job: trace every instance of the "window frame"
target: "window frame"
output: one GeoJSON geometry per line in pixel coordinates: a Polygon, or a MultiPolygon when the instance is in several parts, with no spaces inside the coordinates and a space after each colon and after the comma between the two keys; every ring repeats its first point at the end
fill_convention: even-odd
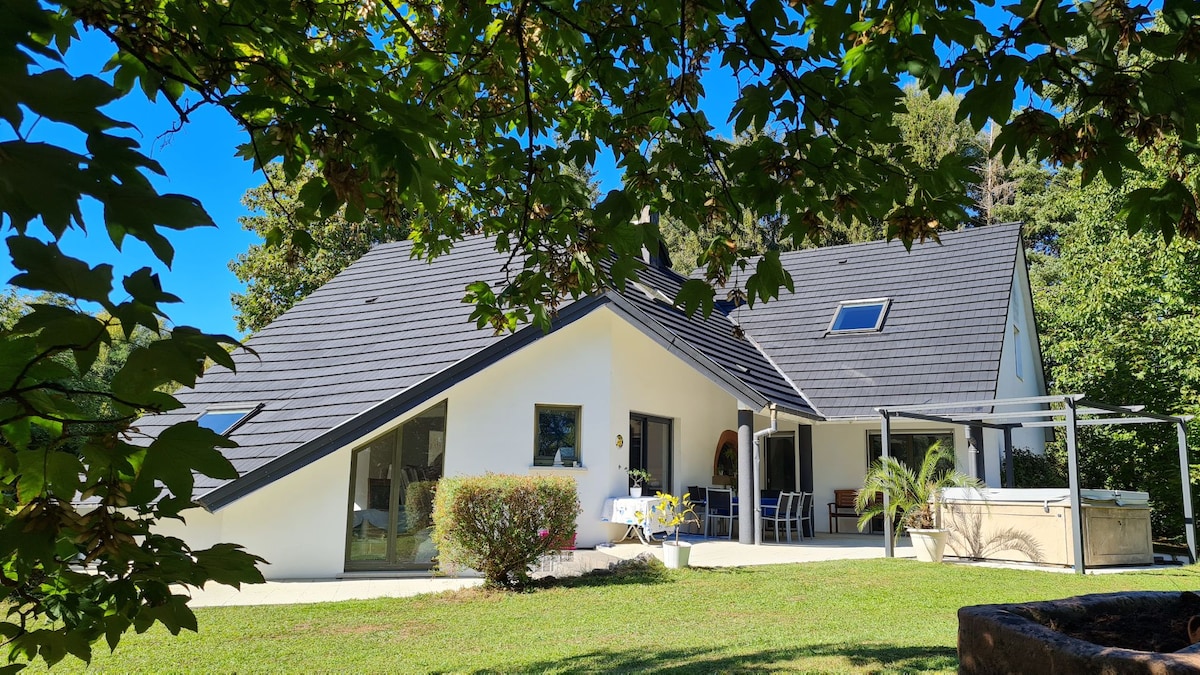
{"type": "Polygon", "coordinates": [[[875,298],[841,301],[836,308],[826,331],[827,334],[848,334],[874,332],[880,331],[890,308],[891,300],[890,296],[889,297],[875,298]],[[840,329],[834,328],[844,308],[873,306],[878,305],[880,309],[874,325],[866,328],[840,329]]]}
{"type": "MultiPolygon", "coordinates": [[[[537,468],[557,468],[570,467],[583,468],[581,448],[582,426],[582,405],[552,404],[534,404],[533,456],[532,467],[537,468]],[[552,457],[546,464],[541,453],[541,415],[545,412],[569,412],[574,413],[574,431],[575,441],[573,457],[570,461],[564,460],[562,464],[555,464],[552,457]]],[[[559,445],[559,451],[564,446],[559,445]]]]}
{"type": "Polygon", "coordinates": [[[244,404],[223,404],[208,406],[192,420],[204,428],[209,429],[225,437],[243,425],[265,406],[261,403],[254,403],[244,404]],[[231,415],[241,413],[240,417],[230,424],[222,431],[200,424],[201,420],[210,415],[231,415]]]}

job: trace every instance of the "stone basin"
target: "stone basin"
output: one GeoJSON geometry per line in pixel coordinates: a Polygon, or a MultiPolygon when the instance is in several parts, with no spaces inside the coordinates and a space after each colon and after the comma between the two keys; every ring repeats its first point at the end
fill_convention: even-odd
{"type": "Polygon", "coordinates": [[[1200,647],[1189,646],[1188,618],[1200,614],[1200,594],[1185,592],[1130,592],[1088,595],[1044,602],[970,606],[959,609],[959,672],[967,674],[1020,673],[1138,675],[1142,674],[1200,673],[1200,647]]]}

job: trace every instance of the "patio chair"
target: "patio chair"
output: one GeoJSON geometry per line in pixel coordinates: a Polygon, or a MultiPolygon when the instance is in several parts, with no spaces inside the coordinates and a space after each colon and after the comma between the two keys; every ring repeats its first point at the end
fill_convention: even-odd
{"type": "Polygon", "coordinates": [[[732,491],[728,489],[708,488],[706,496],[706,532],[710,533],[714,531],[712,527],[713,521],[719,522],[723,520],[727,523],[729,539],[732,539],[732,526],[737,513],[736,508],[732,502],[732,491]]]}
{"type": "Polygon", "coordinates": [[[800,499],[798,524],[802,542],[805,535],[805,523],[807,523],[808,531],[811,537],[815,539],[815,527],[813,524],[813,516],[812,512],[813,506],[813,497],[815,495],[811,492],[800,492],[800,499]]]}
{"type": "Polygon", "coordinates": [[[775,541],[779,542],[779,523],[784,523],[785,534],[790,542],[790,522],[795,520],[794,514],[792,516],[794,493],[782,492],[778,496],[777,507],[764,507],[761,519],[763,531],[762,536],[765,537],[767,527],[769,523],[773,529],[775,541]]]}

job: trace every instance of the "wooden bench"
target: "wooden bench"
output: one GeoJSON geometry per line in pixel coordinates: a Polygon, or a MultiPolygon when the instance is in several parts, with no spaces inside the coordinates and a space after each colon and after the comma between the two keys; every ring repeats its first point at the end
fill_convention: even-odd
{"type": "MultiPolygon", "coordinates": [[[[855,506],[855,502],[858,491],[857,489],[840,489],[835,491],[835,501],[828,503],[829,517],[829,533],[839,533],[839,519],[850,517],[857,519],[858,515],[855,506]]],[[[882,517],[873,519],[869,524],[869,531],[874,532],[882,528],[882,517]]],[[[882,495],[878,494],[876,500],[882,500],[882,495]]]]}

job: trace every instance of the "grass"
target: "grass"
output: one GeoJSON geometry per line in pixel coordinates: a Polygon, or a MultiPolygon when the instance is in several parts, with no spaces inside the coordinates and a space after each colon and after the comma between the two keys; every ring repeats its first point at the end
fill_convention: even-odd
{"type": "MultiPolygon", "coordinates": [[[[1122,590],[1179,590],[1200,588],[1200,568],[1083,577],[1043,572],[926,564],[905,560],[862,560],[744,568],[671,570],[657,567],[614,576],[573,580],[522,595],[472,590],[424,597],[302,605],[197,609],[201,631],[173,637],[160,628],[124,638],[114,655],[99,645],[91,669],[102,672],[223,672],[272,671],[401,672],[564,672],[605,670],[670,672],[779,671],[955,671],[957,609],[964,605],[1034,600],[1122,590]]],[[[54,671],[81,671],[81,663],[67,661],[54,671]]]]}

